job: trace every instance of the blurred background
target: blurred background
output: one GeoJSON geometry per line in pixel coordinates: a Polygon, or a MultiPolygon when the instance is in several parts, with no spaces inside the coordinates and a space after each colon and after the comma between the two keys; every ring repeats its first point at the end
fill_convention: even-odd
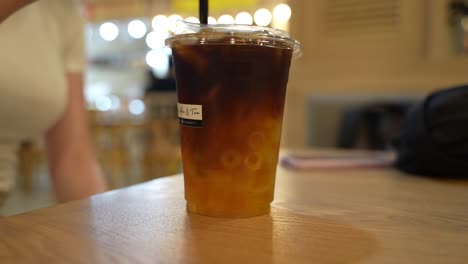
{"type": "MultiPolygon", "coordinates": [[[[391,138],[395,135],[408,108],[432,91],[457,84],[468,83],[468,0],[210,0],[210,23],[233,23],[262,25],[286,30],[302,43],[303,56],[292,65],[286,105],[282,139],[282,147],[292,149],[315,148],[389,149],[391,138]]],[[[118,188],[164,176],[181,172],[175,86],[172,74],[171,52],[163,43],[170,36],[177,19],[198,22],[198,0],[82,0],[79,7],[86,22],[85,27],[88,65],[85,91],[94,146],[101,165],[111,188],[118,188]]],[[[28,141],[23,143],[18,153],[19,159],[16,188],[0,213],[9,215],[54,204],[41,141],[28,141]]]]}

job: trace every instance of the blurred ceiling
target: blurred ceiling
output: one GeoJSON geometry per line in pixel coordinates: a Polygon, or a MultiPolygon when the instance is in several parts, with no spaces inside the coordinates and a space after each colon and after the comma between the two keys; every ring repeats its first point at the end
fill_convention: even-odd
{"type": "Polygon", "coordinates": [[[149,16],[159,9],[160,11],[168,11],[170,4],[170,0],[84,0],[84,16],[90,21],[96,21],[114,19],[121,19],[135,17],[142,17],[149,16]]]}
{"type": "MultiPolygon", "coordinates": [[[[178,13],[184,15],[190,15],[195,16],[198,12],[198,0],[81,0],[84,4],[84,16],[90,21],[98,21],[116,19],[123,19],[135,17],[150,17],[159,14],[178,13]]],[[[229,10],[251,10],[259,6],[268,7],[276,3],[288,2],[286,0],[209,0],[210,10],[211,14],[221,14],[221,12],[229,10]]]]}

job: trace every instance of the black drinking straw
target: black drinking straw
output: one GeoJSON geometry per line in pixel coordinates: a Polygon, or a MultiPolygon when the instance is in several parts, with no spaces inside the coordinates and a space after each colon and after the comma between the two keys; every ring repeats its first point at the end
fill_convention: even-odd
{"type": "Polygon", "coordinates": [[[208,0],[199,0],[199,15],[200,23],[205,25],[208,24],[208,0]]]}

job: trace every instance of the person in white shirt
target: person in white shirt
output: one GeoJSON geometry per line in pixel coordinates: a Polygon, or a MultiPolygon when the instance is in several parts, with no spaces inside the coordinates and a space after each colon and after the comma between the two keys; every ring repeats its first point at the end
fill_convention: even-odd
{"type": "Polygon", "coordinates": [[[63,202],[83,198],[106,190],[106,184],[102,177],[91,146],[83,92],[83,69],[85,63],[82,22],[72,0],[0,0],[0,205],[5,195],[12,189],[16,162],[16,150],[19,142],[25,139],[44,137],[51,178],[58,202],[63,202]]]}

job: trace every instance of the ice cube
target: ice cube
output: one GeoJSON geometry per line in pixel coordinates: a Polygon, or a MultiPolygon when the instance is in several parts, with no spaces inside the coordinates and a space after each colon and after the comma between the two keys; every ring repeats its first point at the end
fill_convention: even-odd
{"type": "Polygon", "coordinates": [[[253,150],[259,150],[265,143],[266,139],[264,134],[258,131],[255,131],[251,133],[248,138],[248,143],[249,147],[253,150]]]}
{"type": "Polygon", "coordinates": [[[239,166],[242,160],[242,158],[240,152],[235,150],[228,150],[226,151],[225,151],[221,154],[220,159],[221,165],[226,168],[231,169],[236,167],[239,166]]]}
{"type": "Polygon", "coordinates": [[[250,170],[255,171],[260,169],[262,165],[263,161],[263,160],[262,156],[260,152],[253,152],[247,155],[247,156],[244,160],[244,165],[250,170]]]}

